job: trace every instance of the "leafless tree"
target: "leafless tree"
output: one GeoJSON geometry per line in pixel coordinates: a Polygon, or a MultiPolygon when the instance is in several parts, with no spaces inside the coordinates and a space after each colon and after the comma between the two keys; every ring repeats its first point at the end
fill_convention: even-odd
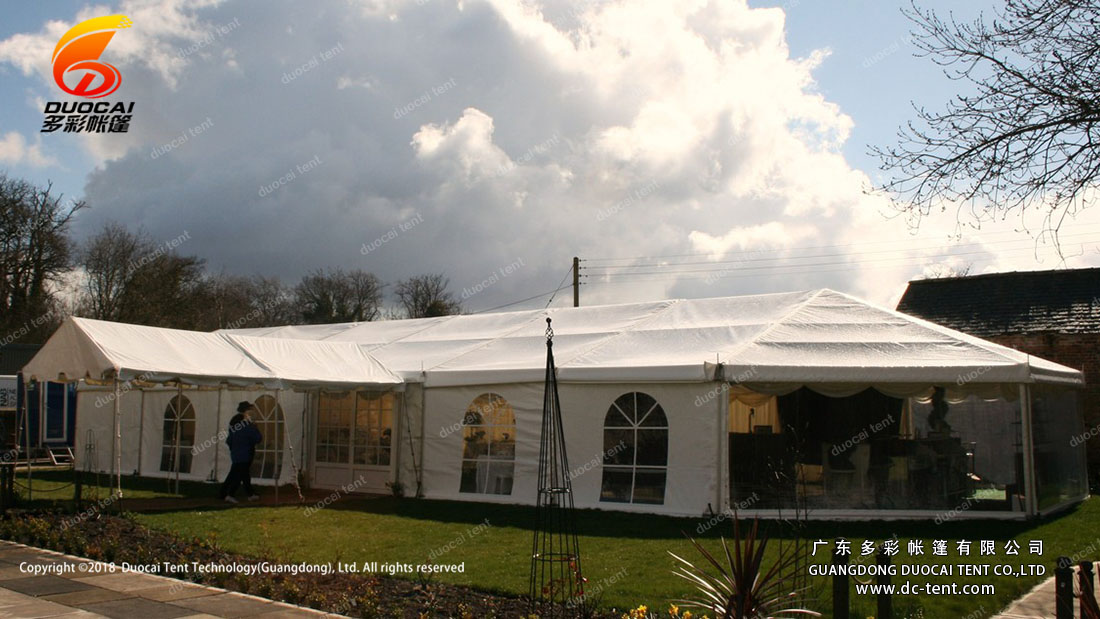
{"type": "Polygon", "coordinates": [[[376,276],[358,269],[349,271],[336,269],[327,272],[318,270],[306,275],[295,288],[295,300],[303,321],[310,324],[359,321],[370,321],[379,317],[382,297],[382,285],[376,276]]]}
{"type": "Polygon", "coordinates": [[[122,302],[124,293],[133,273],[134,266],[141,256],[152,254],[154,245],[139,233],[130,232],[122,223],[112,222],[105,225],[100,232],[86,241],[79,253],[79,262],[83,270],[83,291],[77,310],[80,315],[97,319],[117,321],[122,313],[122,302]]]}
{"type": "Polygon", "coordinates": [[[913,226],[933,210],[957,209],[958,222],[975,222],[1012,215],[1020,217],[1033,210],[1045,213],[1042,232],[1056,236],[1064,221],[1095,202],[1100,161],[1100,0],[1006,0],[1005,7],[991,19],[960,22],[914,6],[905,12],[916,26],[914,42],[919,54],[942,66],[947,75],[966,87],[939,112],[916,108],[917,119],[901,129],[897,146],[871,149],[891,177],[881,185],[913,226]]]}
{"type": "Polygon", "coordinates": [[[60,318],[57,311],[56,287],[70,268],[73,247],[68,235],[68,228],[74,214],[86,206],[82,201],[63,205],[62,195],[53,195],[51,184],[41,187],[0,173],[0,331],[5,343],[20,341],[30,342],[41,341],[52,332],[60,318]]]}
{"type": "Polygon", "coordinates": [[[79,315],[100,319],[171,328],[204,330],[212,327],[211,319],[224,309],[215,306],[211,288],[207,285],[203,260],[195,256],[180,255],[164,247],[158,246],[143,233],[130,231],[120,223],[110,223],[94,236],[86,241],[80,254],[80,264],[84,271],[83,291],[76,310],[79,315]]]}
{"type": "Polygon", "coordinates": [[[397,283],[395,287],[395,293],[409,318],[422,318],[457,314],[461,312],[461,305],[447,289],[450,281],[441,274],[426,274],[408,278],[397,283]]]}
{"type": "Polygon", "coordinates": [[[223,274],[207,277],[205,284],[206,305],[208,309],[206,329],[244,328],[287,325],[298,321],[298,315],[295,309],[292,292],[277,279],[260,276],[247,277],[223,274]]]}

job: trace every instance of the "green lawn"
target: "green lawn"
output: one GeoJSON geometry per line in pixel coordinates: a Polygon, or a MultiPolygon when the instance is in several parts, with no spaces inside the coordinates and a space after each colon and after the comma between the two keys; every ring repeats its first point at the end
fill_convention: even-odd
{"type": "MultiPolygon", "coordinates": [[[[69,469],[53,467],[34,467],[28,480],[26,468],[18,470],[14,482],[16,497],[22,507],[38,508],[69,507],[74,497],[76,473],[69,469]]],[[[175,492],[174,480],[127,476],[122,477],[124,498],[180,498],[213,494],[210,484],[185,481],[179,482],[179,493],[175,492]]],[[[112,496],[113,478],[106,474],[82,473],[82,496],[85,501],[94,502],[112,496]]]]}
{"type": "MultiPolygon", "coordinates": [[[[532,516],[530,508],[471,503],[386,498],[344,500],[308,515],[303,507],[246,508],[150,513],[135,516],[145,525],[189,536],[214,537],[226,550],[285,561],[411,563],[465,563],[465,573],[440,576],[443,581],[516,594],[526,593],[532,516]]],[[[1042,522],[1023,523],[958,521],[941,524],[902,522],[817,523],[805,524],[804,537],[829,540],[846,536],[857,547],[864,538],[879,541],[898,535],[903,549],[895,563],[935,563],[1044,564],[1051,576],[1056,556],[1084,553],[1100,559],[1100,501],[1092,499],[1065,515],[1042,522]],[[910,537],[926,540],[925,557],[908,557],[905,548],[910,537]],[[997,540],[997,557],[978,557],[978,540],[997,540]],[[932,539],[949,540],[949,557],[930,557],[932,539]],[[974,541],[971,558],[958,557],[954,543],[961,538],[974,541]],[[1003,543],[1014,538],[1024,548],[1018,557],[1004,556],[1003,543]],[[1044,555],[1035,558],[1027,554],[1028,540],[1044,541],[1044,555]]],[[[623,514],[586,510],[577,514],[584,569],[591,591],[601,591],[600,605],[622,608],[645,603],[652,609],[666,609],[669,601],[690,593],[684,582],[670,574],[673,563],[668,550],[689,558],[695,554],[681,532],[694,533],[702,520],[623,514]]],[[[915,616],[920,608],[924,617],[988,617],[1046,577],[990,577],[907,577],[914,582],[993,583],[997,588],[995,596],[895,597],[896,617],[915,616]]],[[[859,598],[852,591],[853,618],[874,615],[874,598],[859,598]]],[[[818,608],[828,616],[829,578],[819,577],[810,580],[821,597],[818,608]]],[[[728,520],[701,536],[709,547],[716,550],[718,534],[730,536],[732,527],[728,520]]],[[[770,528],[789,540],[790,531],[775,523],[770,528]]]]}

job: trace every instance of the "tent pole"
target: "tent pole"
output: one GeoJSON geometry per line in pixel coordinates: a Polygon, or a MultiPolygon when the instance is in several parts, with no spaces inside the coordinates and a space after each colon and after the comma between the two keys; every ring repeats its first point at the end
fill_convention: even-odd
{"type": "MultiPolygon", "coordinates": [[[[275,504],[279,505],[279,485],[281,473],[281,467],[276,466],[277,471],[274,477],[275,493],[275,504]]],[[[275,389],[275,397],[276,405],[273,414],[276,430],[277,432],[278,424],[278,419],[277,415],[280,405],[280,395],[281,389],[275,389]]],[[[276,465],[280,464],[279,460],[281,456],[281,451],[276,454],[276,465]]],[[[278,438],[276,435],[275,440],[276,447],[278,444],[278,438]]],[[[266,463],[266,451],[265,453],[265,465],[266,463]]]]}
{"type": "Polygon", "coordinates": [[[730,493],[729,466],[729,459],[734,456],[729,451],[729,423],[730,405],[729,384],[723,380],[717,386],[721,395],[718,404],[718,426],[720,430],[718,445],[718,451],[716,460],[718,469],[716,478],[718,482],[714,509],[717,514],[725,514],[730,508],[733,501],[730,493]]]}
{"type": "MultiPolygon", "coordinates": [[[[312,393],[307,392],[306,401],[306,405],[303,411],[300,432],[300,440],[299,471],[306,471],[307,451],[311,449],[312,441],[308,438],[312,435],[307,429],[307,423],[312,424],[313,415],[319,405],[319,399],[320,389],[318,388],[316,392],[316,400],[314,400],[312,393]],[[310,443],[306,444],[309,439],[310,443]]],[[[312,472],[312,465],[310,469],[312,472]]]]}
{"type": "Polygon", "coordinates": [[[121,397],[120,384],[116,374],[114,381],[114,412],[115,434],[114,446],[115,456],[115,470],[118,510],[121,515],[122,511],[122,497],[123,495],[121,487],[121,463],[122,459],[121,448],[121,432],[120,399],[121,397]]]}
{"type": "Polygon", "coordinates": [[[182,383],[177,383],[177,396],[174,409],[174,458],[175,480],[175,493],[179,495],[180,446],[180,421],[183,406],[182,399],[182,383]]]}
{"type": "Polygon", "coordinates": [[[1034,438],[1030,387],[1026,384],[1020,384],[1021,415],[1021,426],[1023,455],[1023,466],[1025,494],[1025,512],[1028,517],[1036,515],[1038,511],[1038,503],[1036,493],[1036,484],[1034,466],[1034,438]]]}
{"type": "Polygon", "coordinates": [[[144,411],[145,389],[141,387],[140,391],[139,414],[139,438],[138,461],[137,471],[139,475],[143,472],[143,451],[144,429],[144,411]]]}
{"type": "MultiPolygon", "coordinates": [[[[215,436],[220,438],[221,426],[221,417],[223,402],[224,383],[219,385],[218,392],[216,419],[216,427],[215,436]]],[[[221,441],[219,438],[218,443],[214,447],[214,477],[216,482],[220,478],[218,464],[219,459],[218,455],[221,441]]]]}

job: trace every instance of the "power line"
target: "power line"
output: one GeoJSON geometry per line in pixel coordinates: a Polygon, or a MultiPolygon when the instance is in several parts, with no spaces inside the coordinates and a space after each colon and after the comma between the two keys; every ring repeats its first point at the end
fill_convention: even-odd
{"type": "MultiPolygon", "coordinates": [[[[902,251],[917,252],[923,248],[913,248],[906,250],[892,248],[860,252],[834,253],[788,256],[743,258],[735,260],[715,260],[680,262],[657,262],[623,265],[599,265],[592,267],[584,267],[588,269],[606,269],[664,268],[684,266],[707,265],[738,264],[777,260],[799,260],[815,258],[828,258],[833,257],[896,253],[902,251]]],[[[958,248],[1004,243],[1017,243],[1028,239],[1014,239],[1001,241],[961,243],[949,247],[958,248]]],[[[1064,235],[1063,238],[1073,238],[1097,234],[1094,232],[1071,235],[1064,235]]],[[[759,250],[745,252],[749,254],[762,253],[766,251],[784,251],[782,250],[759,250]]]]}
{"type": "MultiPolygon", "coordinates": [[[[641,275],[654,275],[673,276],[692,273],[720,273],[733,271],[770,270],[785,268],[797,268],[854,264],[863,264],[879,262],[891,262],[933,258],[954,257],[983,254],[987,253],[984,249],[966,252],[947,252],[919,255],[907,255],[883,258],[870,258],[859,260],[822,261],[798,264],[777,264],[757,266],[747,266],[734,269],[729,267],[721,268],[695,268],[683,269],[673,268],[683,265],[671,265],[658,271],[641,271],[609,270],[590,274],[589,278],[628,276],[641,275]]],[[[1031,251],[1030,247],[1004,249],[997,254],[1001,255],[1024,251],[1031,251]]],[[[741,264],[748,261],[732,261],[709,263],[715,266],[719,266],[723,264],[741,264]]],[[[603,267],[607,270],[621,267],[603,267]]],[[[775,258],[776,262],[788,258],[775,258]]],[[[840,256],[853,254],[837,254],[840,256]]]]}
{"type": "MultiPolygon", "coordinates": [[[[729,256],[786,251],[801,251],[819,249],[827,249],[875,245],[880,245],[888,243],[896,245],[902,241],[892,240],[870,241],[841,244],[809,246],[785,248],[785,247],[761,249],[740,250],[720,253],[719,256],[729,256]]],[[[585,261],[592,262],[616,262],[642,260],[657,260],[665,258],[683,258],[713,256],[716,252],[697,252],[693,253],[647,256],[623,257],[590,258],[585,261]]],[[[981,242],[973,242],[960,245],[1011,243],[1038,240],[1032,238],[1018,239],[992,240],[981,242]]],[[[923,237],[911,237],[908,241],[942,239],[942,235],[923,237]]],[[[1091,233],[1060,234],[1057,239],[1071,238],[1091,233]]],[[[1020,234],[1014,231],[998,231],[987,233],[989,235],[1020,234]]],[[[619,265],[597,265],[595,266],[613,267],[619,265]]],[[[872,253],[870,252],[852,252],[856,253],[872,253]]],[[[1095,229],[1091,234],[1096,233],[1095,229]]]]}
{"type": "Polygon", "coordinates": [[[559,287],[554,290],[544,309],[549,307],[553,301],[556,295],[556,292],[561,290],[564,286],[565,281],[570,275],[573,269],[571,265],[567,270],[561,281],[559,283],[559,287]]]}
{"type": "MultiPolygon", "coordinates": [[[[804,268],[811,265],[779,265],[769,270],[760,268],[752,269],[732,269],[725,271],[716,270],[710,272],[720,274],[716,277],[702,274],[684,275],[673,273],[663,273],[656,277],[632,273],[621,276],[609,276],[613,279],[596,279],[586,282],[591,285],[611,285],[654,282],[660,282],[674,279],[679,281],[694,280],[713,280],[731,278],[774,277],[778,275],[794,275],[848,272],[858,270],[895,268],[905,266],[905,263],[884,264],[884,263],[861,266],[850,263],[838,263],[841,267],[820,269],[804,268]],[[773,269],[796,269],[777,272],[773,269]],[[751,273],[747,270],[754,270],[759,271],[751,273]]],[[[975,262],[985,262],[996,259],[997,256],[977,258],[975,262]]]]}
{"type": "Polygon", "coordinates": [[[553,294],[563,289],[571,287],[572,286],[561,286],[553,290],[538,294],[522,299],[502,305],[470,313],[475,314],[485,313],[508,307],[539,298],[548,295],[553,294]]]}

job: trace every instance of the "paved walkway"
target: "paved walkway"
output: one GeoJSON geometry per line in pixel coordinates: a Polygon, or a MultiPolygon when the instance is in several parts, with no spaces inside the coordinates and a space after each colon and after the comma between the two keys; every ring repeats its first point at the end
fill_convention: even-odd
{"type": "MultiPolygon", "coordinates": [[[[1055,619],[1055,578],[1051,577],[1036,586],[1029,592],[1012,603],[998,614],[994,615],[991,619],[1055,619]]],[[[1074,599],[1074,616],[1077,617],[1078,607],[1078,601],[1074,599]]],[[[1074,583],[1077,579],[1077,567],[1074,565],[1074,583]]]]}
{"type": "Polygon", "coordinates": [[[194,618],[306,618],[333,617],[314,610],[271,601],[256,597],[159,576],[134,573],[97,574],[79,570],[81,564],[93,564],[93,561],[9,542],[0,542],[0,618],[92,618],[96,617],[157,619],[194,618]],[[33,575],[20,568],[21,562],[30,565],[72,565],[73,569],[62,574],[33,575]]]}

